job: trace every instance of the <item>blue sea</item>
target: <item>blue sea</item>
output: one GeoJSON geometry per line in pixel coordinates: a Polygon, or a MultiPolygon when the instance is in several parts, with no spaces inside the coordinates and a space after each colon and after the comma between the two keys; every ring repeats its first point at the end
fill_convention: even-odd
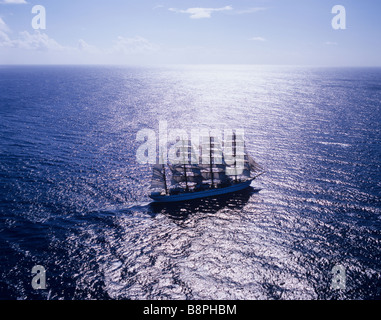
{"type": "Polygon", "coordinates": [[[216,300],[381,299],[381,68],[324,68],[232,65],[195,65],[190,66],[134,67],[98,66],[0,66],[0,299],[49,299],[53,300],[122,299],[212,299],[216,300]],[[145,129],[158,130],[160,121],[167,121],[168,129],[244,129],[247,150],[267,172],[252,183],[254,188],[232,195],[169,205],[154,205],[148,196],[150,191],[151,166],[137,163],[135,154],[141,143],[136,138],[138,130],[145,129]],[[38,264],[46,270],[45,289],[34,289],[32,268],[38,264]]]}

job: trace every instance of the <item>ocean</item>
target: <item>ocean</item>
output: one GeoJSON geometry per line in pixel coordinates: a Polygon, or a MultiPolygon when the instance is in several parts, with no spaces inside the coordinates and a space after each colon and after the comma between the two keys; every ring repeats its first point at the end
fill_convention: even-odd
{"type": "Polygon", "coordinates": [[[321,68],[280,66],[206,65],[153,67],[81,66],[0,66],[0,298],[28,300],[146,299],[259,300],[350,300],[381,299],[381,68],[321,68]],[[136,151],[142,143],[136,139],[139,130],[148,129],[158,132],[159,121],[166,121],[169,129],[244,129],[247,150],[267,172],[252,183],[260,192],[250,189],[232,195],[169,205],[154,205],[149,196],[152,167],[136,162],[136,151]],[[31,273],[34,266],[42,266],[46,274],[31,273]],[[35,277],[39,277],[40,290],[33,285],[35,277]]]}

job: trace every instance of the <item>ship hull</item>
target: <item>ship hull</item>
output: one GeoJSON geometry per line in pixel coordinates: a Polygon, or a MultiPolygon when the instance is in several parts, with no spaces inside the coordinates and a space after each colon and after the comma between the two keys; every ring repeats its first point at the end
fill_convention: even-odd
{"type": "Polygon", "coordinates": [[[251,179],[244,182],[238,183],[228,187],[212,189],[202,191],[194,192],[189,192],[176,195],[150,195],[151,198],[156,202],[164,203],[184,201],[203,198],[220,195],[227,194],[243,190],[249,187],[253,179],[251,179]]]}

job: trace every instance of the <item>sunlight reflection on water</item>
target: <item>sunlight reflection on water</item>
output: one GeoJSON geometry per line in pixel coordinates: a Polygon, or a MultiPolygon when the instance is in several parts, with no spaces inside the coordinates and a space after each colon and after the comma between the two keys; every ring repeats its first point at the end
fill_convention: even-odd
{"type": "Polygon", "coordinates": [[[127,298],[132,299],[331,299],[380,297],[380,207],[380,110],[381,92],[373,87],[381,81],[380,70],[237,66],[184,66],[152,69],[71,67],[67,69],[48,67],[5,68],[0,71],[8,80],[1,91],[2,145],[1,161],[2,211],[1,243],[5,258],[1,270],[1,277],[11,296],[17,298],[40,298],[28,285],[29,265],[43,261],[50,273],[51,299],[127,298]],[[167,120],[169,128],[244,128],[248,151],[268,172],[253,183],[262,191],[249,190],[227,197],[206,199],[168,206],[152,205],[149,198],[150,168],[136,163],[136,132],[143,128],[158,129],[159,120],[167,120]],[[330,290],[332,268],[339,263],[345,266],[348,276],[347,291],[330,290]],[[36,68],[42,68],[41,76],[47,80],[36,83],[33,90],[26,85],[35,76],[36,68]],[[16,80],[22,86],[12,86],[16,80]]]}

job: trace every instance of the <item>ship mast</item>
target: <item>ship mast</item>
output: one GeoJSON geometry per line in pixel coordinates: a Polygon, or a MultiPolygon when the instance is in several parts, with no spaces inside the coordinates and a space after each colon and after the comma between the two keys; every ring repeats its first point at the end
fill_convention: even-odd
{"type": "Polygon", "coordinates": [[[166,175],[165,166],[163,163],[163,178],[165,190],[166,195],[168,194],[168,190],[167,186],[166,175]]]}
{"type": "MultiPolygon", "coordinates": [[[[237,172],[236,164],[237,166],[236,157],[236,135],[234,131],[233,133],[233,144],[234,148],[233,149],[234,163],[235,172],[236,174],[237,172]]],[[[237,175],[235,174],[235,181],[237,181],[237,175]]]]}
{"type": "Polygon", "coordinates": [[[161,156],[159,163],[161,162],[162,164],[162,176],[164,184],[165,192],[167,194],[168,194],[168,190],[166,178],[166,171],[164,161],[164,156],[161,152],[160,158],[161,156]]]}
{"type": "Polygon", "coordinates": [[[210,158],[209,161],[210,165],[211,181],[211,185],[213,189],[214,185],[214,176],[213,172],[212,157],[212,138],[210,135],[209,142],[209,152],[210,150],[209,154],[210,158]]]}
{"type": "MultiPolygon", "coordinates": [[[[187,173],[185,160],[184,145],[184,139],[183,141],[183,151],[182,149],[183,155],[183,165],[184,175],[186,187],[186,191],[190,190],[189,189],[188,186],[188,182],[187,173]]],[[[188,142],[188,146],[189,148],[189,140],[188,142]]],[[[188,150],[188,149],[187,147],[187,152],[188,150]]]]}

